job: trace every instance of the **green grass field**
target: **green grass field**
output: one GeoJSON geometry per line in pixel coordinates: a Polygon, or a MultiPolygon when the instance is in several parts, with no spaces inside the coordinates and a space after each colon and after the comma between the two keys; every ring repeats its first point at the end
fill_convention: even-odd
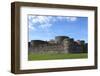
{"type": "Polygon", "coordinates": [[[43,54],[37,54],[29,53],[28,58],[29,61],[34,60],[49,60],[62,59],[76,59],[87,58],[88,57],[87,53],[86,53],[72,54],[61,53],[57,53],[55,54],[56,53],[52,53],[50,54],[51,53],[43,54]]]}

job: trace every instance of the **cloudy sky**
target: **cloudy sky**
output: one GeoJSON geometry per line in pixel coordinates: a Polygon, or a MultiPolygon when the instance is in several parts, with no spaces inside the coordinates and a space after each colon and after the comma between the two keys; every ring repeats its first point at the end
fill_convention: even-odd
{"type": "Polygon", "coordinates": [[[88,18],[86,17],[74,17],[70,16],[72,17],[66,16],[40,16],[32,15],[28,15],[28,19],[29,35],[29,41],[34,40],[47,40],[54,39],[55,36],[60,36],[58,35],[64,36],[62,35],[67,36],[68,36],[75,39],[76,40],[85,40],[87,43],[88,39],[87,41],[88,33],[87,34],[88,30],[88,18]]]}

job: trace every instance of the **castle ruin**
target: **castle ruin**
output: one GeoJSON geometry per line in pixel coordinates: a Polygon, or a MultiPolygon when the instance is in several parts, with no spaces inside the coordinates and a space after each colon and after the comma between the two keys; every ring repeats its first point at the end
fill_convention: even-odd
{"type": "Polygon", "coordinates": [[[89,44],[85,43],[86,42],[82,40],[74,41],[74,39],[66,36],[56,36],[54,40],[47,41],[39,40],[32,40],[29,42],[28,43],[28,48],[29,52],[38,53],[83,53],[83,52],[87,53],[87,45],[89,44]]]}

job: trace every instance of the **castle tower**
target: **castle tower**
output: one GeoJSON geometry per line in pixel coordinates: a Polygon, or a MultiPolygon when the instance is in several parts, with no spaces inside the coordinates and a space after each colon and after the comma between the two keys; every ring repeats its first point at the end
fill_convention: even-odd
{"type": "Polygon", "coordinates": [[[70,51],[70,40],[71,39],[67,38],[63,40],[64,49],[64,53],[69,53],[70,51]]]}
{"type": "Polygon", "coordinates": [[[70,37],[65,36],[56,36],[55,38],[55,42],[58,44],[62,44],[63,40],[70,37]]]}

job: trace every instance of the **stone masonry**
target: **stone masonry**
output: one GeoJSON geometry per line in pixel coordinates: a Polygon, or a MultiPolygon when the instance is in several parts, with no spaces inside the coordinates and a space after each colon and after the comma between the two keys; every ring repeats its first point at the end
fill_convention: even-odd
{"type": "Polygon", "coordinates": [[[80,40],[76,41],[75,42],[73,38],[70,38],[66,36],[56,36],[54,40],[47,41],[39,40],[30,40],[32,41],[28,43],[28,48],[29,52],[38,53],[80,53],[87,52],[87,43],[84,42],[86,41],[80,40]]]}

